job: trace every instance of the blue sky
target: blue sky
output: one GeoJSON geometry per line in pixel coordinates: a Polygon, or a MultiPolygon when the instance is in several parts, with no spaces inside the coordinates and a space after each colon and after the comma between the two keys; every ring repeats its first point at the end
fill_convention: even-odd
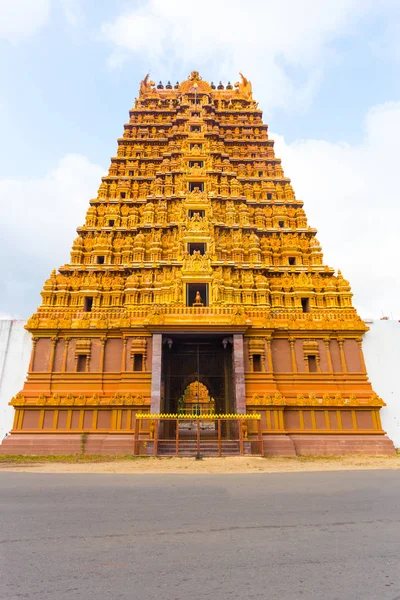
{"type": "Polygon", "coordinates": [[[89,198],[95,196],[101,176],[106,170],[141,80],[150,69],[153,80],[182,80],[195,68],[208,80],[236,81],[241,70],[252,80],[254,93],[277,142],[277,154],[282,157],[286,175],[291,176],[295,190],[304,201],[310,224],[318,228],[327,263],[342,270],[351,283],[361,315],[379,317],[384,314],[400,319],[397,228],[399,214],[397,181],[400,123],[400,3],[396,1],[320,0],[283,0],[278,3],[267,0],[186,2],[182,0],[118,1],[112,3],[101,0],[0,0],[0,66],[2,77],[0,92],[0,200],[4,217],[0,226],[3,272],[0,284],[0,313],[28,318],[40,301],[39,291],[51,268],[67,262],[75,227],[83,221],[89,198]]]}

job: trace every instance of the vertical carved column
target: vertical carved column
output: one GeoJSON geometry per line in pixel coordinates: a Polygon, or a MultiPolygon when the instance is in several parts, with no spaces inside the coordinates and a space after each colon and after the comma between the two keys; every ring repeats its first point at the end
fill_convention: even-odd
{"type": "Polygon", "coordinates": [[[66,372],[67,367],[67,363],[68,353],[69,343],[71,339],[70,337],[65,337],[64,340],[64,349],[63,353],[62,366],[61,370],[62,372],[66,372]]]}
{"type": "Polygon", "coordinates": [[[329,373],[333,374],[333,367],[330,349],[330,338],[328,337],[323,339],[326,348],[326,352],[328,365],[328,369],[329,373]]]}
{"type": "Polygon", "coordinates": [[[367,373],[367,370],[364,358],[362,347],[362,339],[363,338],[359,337],[355,339],[359,348],[360,358],[361,368],[361,372],[365,374],[367,373]]]}
{"type": "Polygon", "coordinates": [[[28,369],[28,370],[30,373],[33,369],[34,360],[35,356],[36,346],[39,338],[35,337],[33,337],[32,340],[32,349],[30,361],[28,369]]]}
{"type": "Polygon", "coordinates": [[[104,370],[104,366],[105,350],[105,346],[107,338],[106,337],[102,337],[101,340],[101,349],[99,365],[99,372],[101,372],[101,374],[104,370]]]}
{"type": "Polygon", "coordinates": [[[292,365],[292,369],[293,373],[297,373],[297,365],[295,353],[295,338],[291,337],[289,339],[290,347],[291,359],[292,365]]]}
{"type": "Polygon", "coordinates": [[[344,338],[340,338],[342,337],[338,338],[339,349],[340,351],[340,356],[342,371],[343,373],[347,373],[347,367],[345,358],[344,347],[344,338]]]}
{"type": "Polygon", "coordinates": [[[234,378],[235,391],[236,411],[237,414],[246,414],[246,396],[245,389],[244,366],[244,359],[243,338],[243,334],[233,334],[233,356],[234,378]]]}
{"type": "Polygon", "coordinates": [[[151,392],[151,401],[150,412],[153,414],[159,414],[161,409],[161,382],[162,360],[162,334],[156,333],[152,337],[152,369],[151,392]]]}
{"type": "Polygon", "coordinates": [[[271,335],[266,337],[267,349],[267,372],[272,373],[273,371],[272,351],[272,339],[271,335]]]}
{"type": "Polygon", "coordinates": [[[126,338],[127,337],[123,338],[123,347],[121,363],[121,372],[125,372],[126,370],[126,359],[127,343],[128,339],[126,338]]]}
{"type": "Polygon", "coordinates": [[[52,343],[50,355],[49,360],[48,368],[48,372],[52,372],[53,370],[54,364],[55,352],[57,341],[58,340],[57,336],[55,336],[51,338],[51,343],[52,343]]]}

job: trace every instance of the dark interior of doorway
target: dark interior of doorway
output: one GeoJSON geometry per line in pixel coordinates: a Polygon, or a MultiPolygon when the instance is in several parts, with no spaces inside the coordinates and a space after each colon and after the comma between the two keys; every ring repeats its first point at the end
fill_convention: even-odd
{"type": "Polygon", "coordinates": [[[226,341],[226,336],[217,335],[213,336],[171,335],[165,335],[163,341],[162,364],[162,412],[177,414],[179,406],[179,400],[183,395],[188,385],[194,381],[198,381],[206,386],[210,396],[215,399],[215,414],[234,413],[234,401],[232,357],[232,344],[226,341]]]}

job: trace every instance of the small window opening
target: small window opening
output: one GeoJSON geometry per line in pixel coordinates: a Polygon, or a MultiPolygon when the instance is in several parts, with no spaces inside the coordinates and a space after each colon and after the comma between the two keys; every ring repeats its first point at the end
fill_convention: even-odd
{"type": "Polygon", "coordinates": [[[189,307],[195,307],[208,306],[208,283],[187,283],[186,305],[189,307]]]}
{"type": "Polygon", "coordinates": [[[200,99],[196,97],[195,99],[191,99],[191,104],[200,104],[200,99]]]}
{"type": "Polygon", "coordinates": [[[200,117],[200,112],[192,112],[192,117],[200,117]]]}
{"type": "Polygon", "coordinates": [[[203,168],[204,164],[204,162],[202,161],[189,161],[189,167],[194,167],[203,168]]]}
{"type": "Polygon", "coordinates": [[[272,193],[267,193],[267,195],[266,195],[268,200],[272,200],[272,193]]]}
{"type": "Polygon", "coordinates": [[[83,355],[78,355],[77,366],[77,372],[84,372],[86,371],[86,367],[87,355],[85,355],[81,354],[83,355]]]}
{"type": "Polygon", "coordinates": [[[309,355],[308,358],[308,366],[309,372],[317,372],[317,360],[315,355],[309,355]]]}
{"type": "Polygon", "coordinates": [[[143,371],[143,355],[141,354],[136,354],[134,355],[133,370],[136,371],[143,371]]]}
{"type": "Polygon", "coordinates": [[[190,146],[191,151],[196,145],[200,151],[201,149],[202,151],[202,144],[199,144],[191,143],[190,146]]]}
{"type": "Polygon", "coordinates": [[[259,354],[254,354],[253,357],[253,371],[256,372],[261,372],[262,370],[261,355],[259,354]]]}
{"type": "Polygon", "coordinates": [[[108,223],[109,227],[113,227],[115,223],[115,220],[109,220],[108,223]]]}
{"type": "Polygon", "coordinates": [[[258,172],[258,177],[263,177],[263,172],[261,171],[258,172]]]}
{"type": "Polygon", "coordinates": [[[120,197],[124,199],[125,197],[126,199],[126,192],[121,192],[120,195],[120,197]]]}
{"type": "Polygon", "coordinates": [[[103,265],[105,262],[105,257],[103,256],[97,256],[97,264],[99,264],[103,265]]]}
{"type": "Polygon", "coordinates": [[[204,183],[202,182],[189,182],[189,191],[191,192],[195,191],[196,188],[199,188],[199,191],[203,192],[204,190],[204,183]]]}
{"type": "Polygon", "coordinates": [[[200,252],[201,255],[204,255],[206,251],[206,243],[199,243],[195,242],[197,243],[188,243],[188,251],[190,255],[192,255],[196,252],[200,252]]]}
{"type": "Polygon", "coordinates": [[[294,257],[289,257],[289,260],[288,258],[289,265],[291,265],[292,266],[296,264],[296,258],[294,257]]]}
{"type": "Polygon", "coordinates": [[[93,301],[93,297],[85,297],[84,300],[84,311],[86,312],[90,312],[92,311],[93,301]]]}
{"type": "Polygon", "coordinates": [[[201,132],[201,126],[197,125],[191,125],[190,127],[190,131],[193,132],[201,132]]]}
{"type": "Polygon", "coordinates": [[[279,221],[279,227],[283,228],[284,226],[284,221],[279,221]]]}
{"type": "Polygon", "coordinates": [[[136,157],[140,157],[141,155],[140,151],[139,153],[138,151],[136,154],[136,157]]]}
{"type": "Polygon", "coordinates": [[[305,313],[311,312],[310,311],[310,303],[309,298],[301,298],[302,311],[305,313]]]}
{"type": "Polygon", "coordinates": [[[192,210],[192,209],[188,211],[188,214],[189,218],[193,218],[195,215],[200,217],[203,218],[204,218],[205,214],[205,211],[203,210],[192,210]]]}
{"type": "Polygon", "coordinates": [[[134,176],[134,171],[130,170],[129,172],[129,176],[134,176]]]}

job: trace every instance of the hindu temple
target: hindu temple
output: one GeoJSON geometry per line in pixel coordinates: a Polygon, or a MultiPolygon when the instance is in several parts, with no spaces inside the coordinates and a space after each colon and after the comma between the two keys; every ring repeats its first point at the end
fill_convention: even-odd
{"type": "Polygon", "coordinates": [[[185,82],[155,84],[146,75],[118,142],[117,150],[73,242],[69,262],[52,271],[41,292],[42,304],[26,324],[34,342],[25,387],[10,401],[15,409],[13,429],[0,448],[1,453],[36,454],[76,454],[84,448],[87,453],[161,454],[190,452],[195,440],[199,451],[234,452],[274,455],[363,453],[368,454],[394,454],[394,446],[380,426],[380,409],[384,404],[370,386],[363,357],[362,338],[367,328],[353,306],[350,285],[340,272],[324,264],[316,229],[308,224],[302,200],[296,198],[290,179],[286,177],[248,79],[241,74],[237,84],[208,83],[194,70],[185,82]]]}

